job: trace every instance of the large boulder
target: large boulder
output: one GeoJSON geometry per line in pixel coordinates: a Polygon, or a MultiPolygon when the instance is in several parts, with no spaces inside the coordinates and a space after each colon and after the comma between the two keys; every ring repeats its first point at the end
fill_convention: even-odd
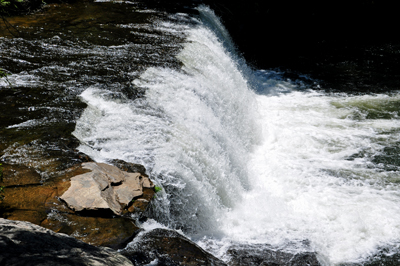
{"type": "Polygon", "coordinates": [[[123,209],[131,203],[133,199],[137,198],[143,195],[143,188],[153,188],[154,185],[147,176],[144,176],[139,173],[130,173],[122,171],[114,166],[102,163],[82,163],[83,168],[91,171],[71,178],[71,186],[60,198],[67,203],[70,208],[76,211],[88,211],[109,209],[117,215],[121,215],[123,209]]]}
{"type": "Polygon", "coordinates": [[[120,265],[126,266],[133,265],[127,258],[111,249],[92,246],[64,234],[59,234],[28,222],[14,221],[0,218],[0,265],[15,266],[35,265],[48,266],[58,265],[63,266],[104,265],[116,266],[120,265]]]}
{"type": "Polygon", "coordinates": [[[205,251],[187,238],[175,231],[166,229],[157,228],[153,230],[139,233],[140,234],[134,238],[136,239],[120,252],[127,257],[136,265],[145,265],[151,263],[151,265],[162,265],[171,266],[175,265],[194,266],[202,265],[206,266],[226,266],[226,264],[222,261],[205,251]]]}

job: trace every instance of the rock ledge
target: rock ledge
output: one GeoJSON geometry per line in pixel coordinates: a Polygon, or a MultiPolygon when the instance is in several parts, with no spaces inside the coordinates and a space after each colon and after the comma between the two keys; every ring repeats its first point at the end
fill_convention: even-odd
{"type": "Polygon", "coordinates": [[[101,266],[109,265],[116,266],[122,265],[126,266],[133,265],[126,257],[109,248],[105,248],[95,247],[73,238],[64,234],[55,233],[52,231],[30,223],[29,222],[15,221],[0,218],[0,265],[16,266],[31,265],[51,266],[55,265],[70,266],[94,265],[101,266]]]}

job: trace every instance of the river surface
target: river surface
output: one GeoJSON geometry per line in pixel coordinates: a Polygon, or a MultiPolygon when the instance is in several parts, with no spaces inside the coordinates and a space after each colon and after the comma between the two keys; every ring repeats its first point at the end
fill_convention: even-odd
{"type": "Polygon", "coordinates": [[[208,7],[200,6],[188,13],[159,11],[131,2],[97,2],[50,6],[48,11],[23,18],[16,17],[9,20],[15,28],[0,31],[0,67],[10,73],[11,88],[4,80],[0,84],[0,160],[7,165],[25,165],[36,170],[44,182],[81,160],[82,152],[99,163],[117,159],[143,164],[154,182],[163,189],[157,196],[149,212],[150,219],[141,226],[146,229],[164,227],[180,230],[204,248],[223,260],[230,260],[227,251],[230,246],[261,244],[293,252],[316,251],[321,264],[328,265],[364,261],[384,249],[389,253],[398,249],[400,236],[400,92],[393,89],[378,93],[333,92],[321,87],[320,81],[301,74],[289,79],[283,71],[250,68],[239,54],[222,23],[208,7]]]}

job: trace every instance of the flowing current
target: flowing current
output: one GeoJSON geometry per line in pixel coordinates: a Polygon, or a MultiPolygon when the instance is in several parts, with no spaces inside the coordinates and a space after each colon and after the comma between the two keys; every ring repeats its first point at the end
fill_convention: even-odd
{"type": "Polygon", "coordinates": [[[161,226],[180,229],[203,247],[224,259],[226,249],[233,244],[262,244],[299,251],[310,250],[318,252],[321,263],[328,265],[361,261],[383,248],[396,247],[400,239],[400,159],[398,154],[400,150],[400,97],[399,93],[355,96],[320,92],[280,78],[279,73],[263,70],[250,70],[236,53],[228,34],[212,11],[205,7],[198,7],[200,15],[196,23],[160,22],[157,27],[172,34],[184,33],[187,37],[182,49],[177,57],[182,63],[181,69],[150,67],[138,78],[133,81],[135,86],[145,91],[144,97],[133,100],[112,99],[106,90],[95,87],[87,88],[81,95],[82,100],[89,105],[77,123],[74,134],[82,143],[79,149],[97,161],[119,159],[145,165],[150,176],[158,186],[163,188],[152,207],[150,225],[154,220],[161,226]]]}

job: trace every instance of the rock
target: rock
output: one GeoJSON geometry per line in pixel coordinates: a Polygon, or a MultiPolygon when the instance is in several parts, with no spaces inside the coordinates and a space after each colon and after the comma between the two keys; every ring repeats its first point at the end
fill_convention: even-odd
{"type": "Polygon", "coordinates": [[[110,161],[111,164],[117,167],[123,171],[125,171],[131,173],[139,173],[144,176],[148,176],[146,174],[146,170],[144,166],[139,164],[129,163],[122,160],[115,159],[110,161]]]}
{"type": "MultiPolygon", "coordinates": [[[[124,248],[129,241],[136,235],[139,229],[132,220],[132,216],[136,218],[141,218],[144,212],[153,198],[155,193],[154,189],[149,184],[144,182],[143,195],[139,197],[132,203],[126,206],[122,213],[123,217],[115,217],[115,213],[108,209],[88,211],[81,211],[77,213],[68,207],[59,197],[65,193],[72,186],[69,180],[75,176],[91,173],[90,169],[83,167],[80,164],[65,171],[65,174],[59,177],[52,182],[47,182],[42,184],[22,182],[23,185],[19,186],[21,178],[16,179],[18,183],[12,184],[5,188],[6,196],[4,200],[0,202],[0,217],[12,220],[22,220],[31,222],[57,232],[65,233],[85,242],[93,245],[110,247],[116,249],[124,248]]],[[[114,177],[110,177],[110,183],[119,184],[122,182],[114,177]]],[[[109,172],[115,171],[114,166],[110,166],[109,172]]],[[[118,208],[121,208],[118,201],[118,208]]],[[[12,168],[6,171],[12,171],[12,168]]]]}
{"type": "Polygon", "coordinates": [[[208,253],[191,241],[178,233],[176,231],[158,228],[147,232],[142,232],[120,253],[127,257],[136,265],[143,265],[157,262],[157,265],[181,265],[194,266],[203,265],[226,266],[225,263],[212,255],[208,253]]]}
{"type": "Polygon", "coordinates": [[[41,226],[52,230],[55,232],[63,233],[74,236],[73,237],[91,245],[109,247],[115,249],[120,249],[125,247],[139,231],[139,228],[129,219],[121,217],[110,218],[106,217],[91,217],[79,216],[75,214],[71,214],[54,211],[49,214],[45,220],[40,223],[41,226]]]}
{"type": "Polygon", "coordinates": [[[101,163],[84,163],[81,167],[92,171],[71,178],[71,186],[60,198],[65,201],[70,208],[76,211],[109,209],[117,215],[121,215],[123,209],[131,203],[133,199],[137,198],[143,195],[143,188],[153,188],[154,186],[147,176],[143,176],[139,173],[130,173],[122,171],[114,166],[101,163]]]}
{"type": "Polygon", "coordinates": [[[306,265],[311,266],[321,266],[316,257],[316,253],[312,252],[308,252],[296,253],[295,254],[284,251],[278,250],[274,250],[266,245],[239,245],[231,247],[227,252],[231,258],[228,264],[231,266],[238,266],[242,265],[251,266],[302,266],[306,265]]]}
{"type": "Polygon", "coordinates": [[[379,249],[377,249],[381,250],[365,259],[365,261],[360,262],[346,263],[342,263],[337,266],[396,266],[400,265],[400,251],[396,247],[394,251],[392,247],[383,247],[379,249]]]}
{"type": "Polygon", "coordinates": [[[34,169],[21,165],[10,165],[6,163],[2,163],[3,173],[3,177],[2,186],[13,186],[32,185],[36,185],[41,184],[41,176],[34,169]]]}
{"type": "Polygon", "coordinates": [[[57,265],[70,266],[83,265],[108,265],[113,266],[122,265],[126,266],[133,265],[128,259],[115,251],[108,248],[103,248],[95,247],[75,239],[64,234],[55,233],[49,230],[27,222],[13,221],[0,218],[0,265],[14,266],[33,265],[50,266],[57,265]]]}

